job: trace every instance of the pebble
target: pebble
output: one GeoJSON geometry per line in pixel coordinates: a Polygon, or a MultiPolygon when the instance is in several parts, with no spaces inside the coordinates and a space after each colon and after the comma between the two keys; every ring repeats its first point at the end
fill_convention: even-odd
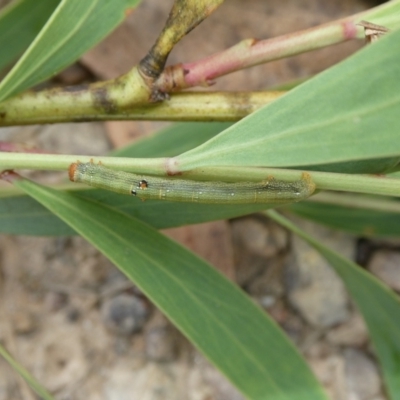
{"type": "Polygon", "coordinates": [[[371,272],[390,287],[395,290],[400,291],[400,251],[389,250],[383,249],[385,250],[379,250],[374,253],[369,263],[368,268],[371,272]]]}
{"type": "Polygon", "coordinates": [[[362,352],[352,348],[347,348],[344,353],[345,366],[344,370],[348,399],[357,400],[370,400],[380,395],[381,384],[378,370],[376,366],[369,357],[368,357],[362,352]]]}
{"type": "Polygon", "coordinates": [[[125,336],[130,335],[141,330],[149,314],[149,310],[145,302],[138,297],[126,294],[121,294],[109,299],[105,300],[101,308],[102,319],[106,327],[113,333],[125,336]]]}
{"type": "Polygon", "coordinates": [[[145,335],[145,343],[146,359],[157,362],[170,362],[176,359],[177,351],[177,346],[172,328],[169,326],[161,326],[157,327],[154,327],[148,330],[145,335]]]}
{"type": "Polygon", "coordinates": [[[278,257],[288,245],[288,234],[283,228],[268,219],[252,216],[234,220],[231,224],[232,228],[232,237],[235,253],[235,262],[236,282],[254,295],[261,296],[267,293],[265,281],[269,282],[271,277],[268,271],[279,263],[278,257]],[[258,287],[249,287],[254,285],[258,287]]]}
{"type": "Polygon", "coordinates": [[[16,312],[12,315],[12,325],[15,332],[15,333],[20,334],[28,334],[34,332],[37,328],[37,323],[36,323],[34,315],[28,311],[21,310],[16,312]]]}
{"type": "Polygon", "coordinates": [[[182,399],[177,382],[177,376],[179,372],[172,366],[161,365],[156,363],[148,363],[143,365],[139,368],[132,367],[132,360],[126,360],[120,359],[107,371],[102,396],[96,397],[111,400],[157,400],[182,399]]]}
{"type": "MultiPolygon", "coordinates": [[[[287,263],[286,274],[286,283],[290,302],[310,324],[319,329],[325,329],[344,322],[349,318],[349,299],[343,283],[328,262],[313,248],[297,236],[293,235],[292,247],[293,251],[293,258],[287,263]]],[[[332,249],[337,251],[342,255],[348,258],[352,258],[355,249],[354,242],[350,236],[336,232],[308,221],[296,219],[296,223],[302,229],[332,249]]]]}
{"type": "Polygon", "coordinates": [[[333,328],[327,333],[326,337],[329,342],[334,345],[343,346],[351,346],[360,347],[364,345],[368,342],[368,332],[364,321],[360,314],[354,313],[350,319],[343,324],[333,328]]]}
{"type": "Polygon", "coordinates": [[[232,230],[233,240],[240,243],[246,250],[252,254],[268,258],[273,256],[288,246],[288,234],[281,226],[270,220],[251,216],[251,217],[237,219],[232,222],[232,230]]]}

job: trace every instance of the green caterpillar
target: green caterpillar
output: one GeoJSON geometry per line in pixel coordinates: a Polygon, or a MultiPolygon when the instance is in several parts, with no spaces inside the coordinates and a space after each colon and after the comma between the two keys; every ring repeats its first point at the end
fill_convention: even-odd
{"type": "Polygon", "coordinates": [[[291,182],[278,181],[272,177],[260,182],[242,182],[232,183],[212,181],[198,181],[178,179],[172,179],[138,175],[121,171],[114,171],[99,164],[89,163],[73,163],[69,169],[70,181],[84,183],[91,186],[124,194],[129,194],[144,200],[146,199],[221,204],[282,203],[299,201],[309,197],[315,191],[315,185],[309,174],[303,173],[301,179],[291,182]]]}

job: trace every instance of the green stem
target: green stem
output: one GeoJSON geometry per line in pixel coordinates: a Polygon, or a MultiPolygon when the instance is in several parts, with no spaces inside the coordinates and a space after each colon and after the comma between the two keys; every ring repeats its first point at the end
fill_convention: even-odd
{"type": "Polygon", "coordinates": [[[321,192],[306,201],[309,201],[314,203],[331,204],[348,208],[363,209],[377,211],[387,212],[400,213],[400,203],[398,200],[384,199],[377,197],[368,197],[361,195],[337,193],[333,192],[321,192]]]}
{"type": "Polygon", "coordinates": [[[0,153],[0,170],[9,169],[59,170],[67,171],[69,167],[72,163],[80,162],[85,163],[85,162],[104,163],[107,167],[119,170],[124,170],[130,172],[158,174],[163,175],[165,172],[165,159],[159,158],[154,159],[150,158],[135,158],[113,157],[97,157],[84,155],[40,154],[14,153],[10,152],[8,153],[0,153]]]}
{"type": "MultiPolygon", "coordinates": [[[[36,169],[67,170],[70,164],[76,162],[100,162],[109,168],[131,172],[156,175],[179,176],[196,180],[227,181],[260,181],[272,176],[280,180],[293,181],[301,178],[302,171],[290,169],[262,168],[252,167],[205,167],[187,171],[180,171],[175,158],[141,158],[105,157],[94,157],[78,155],[67,155],[12,153],[0,153],[0,169],[11,169],[15,168],[36,169]]],[[[381,176],[363,175],[356,175],[324,172],[308,171],[318,190],[332,190],[400,197],[400,180],[381,176]]]]}
{"type": "Polygon", "coordinates": [[[150,79],[150,85],[152,80],[158,77],[163,70],[169,54],[177,43],[221,5],[224,0],[175,0],[165,25],[159,36],[147,55],[141,61],[139,65],[139,69],[145,79],[150,79]]]}
{"type": "Polygon", "coordinates": [[[134,103],[129,105],[106,101],[106,97],[101,101],[94,93],[101,93],[92,89],[78,88],[72,88],[52,89],[47,91],[33,92],[27,92],[15,97],[0,105],[0,126],[23,125],[68,122],[116,120],[157,120],[180,121],[237,121],[266,104],[281,96],[284,92],[272,91],[245,93],[247,92],[189,92],[172,95],[170,99],[160,103],[134,103]]]}

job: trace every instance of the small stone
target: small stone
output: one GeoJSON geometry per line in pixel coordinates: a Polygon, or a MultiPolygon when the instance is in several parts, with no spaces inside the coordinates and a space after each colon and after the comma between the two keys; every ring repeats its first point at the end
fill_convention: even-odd
{"type": "Polygon", "coordinates": [[[343,324],[333,328],[327,334],[327,340],[332,344],[342,346],[352,346],[359,347],[367,343],[368,339],[368,332],[364,321],[360,314],[355,313],[350,319],[343,324]]]}
{"type": "Polygon", "coordinates": [[[109,400],[155,400],[193,398],[192,396],[183,397],[177,384],[179,371],[173,366],[167,366],[154,363],[147,363],[138,368],[133,367],[131,357],[127,360],[119,360],[113,364],[111,368],[109,368],[104,377],[104,386],[102,394],[95,398],[103,398],[109,400]]]}
{"type": "Polygon", "coordinates": [[[248,259],[249,265],[261,267],[261,270],[243,285],[246,291],[254,297],[261,298],[270,297],[270,303],[272,297],[275,303],[285,292],[283,283],[282,272],[285,260],[285,257],[277,256],[267,260],[260,257],[251,257],[248,259]]]}
{"type": "Polygon", "coordinates": [[[346,382],[348,397],[346,398],[357,400],[368,400],[380,395],[381,383],[377,367],[365,354],[357,350],[349,348],[344,352],[345,364],[345,371],[344,371],[346,382]]]}
{"type": "Polygon", "coordinates": [[[122,294],[107,300],[103,303],[101,312],[104,323],[111,332],[121,335],[127,336],[139,331],[143,326],[149,315],[149,310],[144,301],[137,297],[125,294],[122,294]]]}
{"type": "Polygon", "coordinates": [[[272,221],[265,218],[259,218],[252,216],[235,220],[231,222],[232,230],[232,239],[234,244],[235,256],[235,260],[236,280],[239,285],[246,288],[251,294],[259,296],[266,294],[265,279],[261,278],[262,273],[268,282],[270,278],[270,270],[276,266],[278,267],[283,263],[279,260],[281,252],[287,247],[288,241],[288,234],[284,229],[272,221]],[[259,283],[261,279],[263,282],[259,283]]]}
{"type": "Polygon", "coordinates": [[[13,328],[16,334],[27,334],[31,333],[36,329],[37,325],[35,322],[35,319],[33,315],[27,311],[21,310],[12,315],[12,320],[13,328]]]}
{"type": "Polygon", "coordinates": [[[155,310],[146,325],[144,336],[146,359],[157,362],[171,362],[177,358],[178,344],[181,335],[171,324],[159,310],[155,310]]]}
{"type": "Polygon", "coordinates": [[[272,318],[281,325],[282,328],[289,337],[295,344],[300,345],[304,337],[305,332],[306,332],[304,320],[297,315],[289,312],[285,306],[275,306],[268,311],[272,318]],[[279,316],[279,307],[282,309],[279,316]]]}
{"type": "Polygon", "coordinates": [[[288,234],[282,227],[272,221],[265,219],[261,219],[254,217],[236,219],[232,223],[232,232],[234,241],[240,243],[246,250],[252,254],[268,258],[275,255],[286,247],[288,242],[288,234]]]}
{"type": "MultiPolygon", "coordinates": [[[[329,264],[318,252],[304,241],[293,235],[293,258],[288,264],[286,271],[286,285],[288,290],[290,302],[310,324],[321,329],[327,328],[346,321],[349,316],[348,304],[349,304],[348,296],[343,283],[329,264]]],[[[334,250],[350,259],[354,252],[354,244],[348,235],[338,233],[310,222],[296,219],[296,223],[304,230],[334,250]]]]}
{"type": "Polygon", "coordinates": [[[369,270],[376,276],[380,279],[390,287],[395,290],[400,291],[400,252],[391,250],[379,250],[374,253],[372,257],[368,266],[369,270]]]}
{"type": "Polygon", "coordinates": [[[311,367],[318,380],[322,383],[325,389],[328,393],[330,395],[329,398],[336,399],[342,399],[346,398],[344,392],[343,385],[341,381],[343,376],[344,364],[343,357],[336,354],[332,354],[324,358],[312,358],[308,360],[311,367]]]}
{"type": "Polygon", "coordinates": [[[75,307],[69,307],[66,311],[66,316],[68,321],[72,323],[77,322],[80,316],[80,311],[75,307]]]}
{"type": "Polygon", "coordinates": [[[333,354],[333,348],[331,345],[321,338],[321,333],[313,329],[309,329],[305,334],[301,344],[300,349],[302,353],[308,359],[325,359],[330,358],[333,354]]]}
{"type": "Polygon", "coordinates": [[[173,330],[168,326],[150,328],[146,333],[145,339],[146,345],[146,355],[148,360],[159,362],[169,362],[173,361],[176,357],[176,344],[173,330]]]}
{"type": "Polygon", "coordinates": [[[265,295],[258,299],[259,303],[263,308],[268,309],[274,306],[275,305],[277,300],[275,296],[271,295],[265,295]]]}
{"type": "Polygon", "coordinates": [[[60,292],[55,291],[51,291],[45,294],[45,303],[47,310],[51,312],[55,312],[58,311],[64,307],[65,307],[68,302],[68,294],[60,292]]]}

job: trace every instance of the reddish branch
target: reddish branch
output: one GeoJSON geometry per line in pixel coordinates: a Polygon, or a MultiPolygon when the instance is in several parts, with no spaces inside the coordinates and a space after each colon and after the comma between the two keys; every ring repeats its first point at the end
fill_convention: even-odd
{"type": "Polygon", "coordinates": [[[317,49],[359,37],[361,29],[355,24],[364,13],[355,16],[304,30],[265,40],[247,39],[226,50],[196,62],[179,64],[166,68],[155,83],[157,90],[166,93],[196,86],[209,86],[219,77],[241,69],[317,49]]]}

